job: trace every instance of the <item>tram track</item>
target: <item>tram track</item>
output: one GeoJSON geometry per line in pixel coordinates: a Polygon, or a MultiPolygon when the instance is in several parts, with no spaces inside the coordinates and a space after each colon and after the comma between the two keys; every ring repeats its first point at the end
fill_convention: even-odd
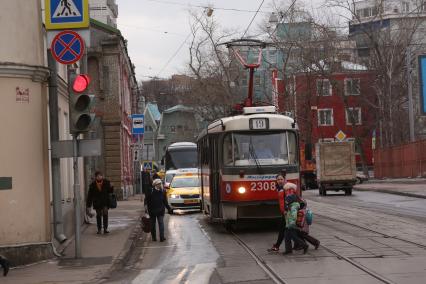
{"type": "Polygon", "coordinates": [[[230,232],[239,245],[246,250],[249,255],[254,259],[259,266],[271,279],[274,283],[281,284],[287,284],[287,282],[283,279],[276,273],[272,267],[271,267],[259,256],[234,232],[230,230],[230,232]]]}
{"type": "MultiPolygon", "coordinates": [[[[257,255],[244,240],[241,239],[234,231],[230,231],[233,237],[240,246],[245,249],[248,254],[252,257],[259,266],[271,279],[274,283],[281,284],[287,284],[286,280],[282,278],[279,274],[275,272],[273,268],[264,261],[261,256],[257,255]]],[[[350,258],[325,245],[321,244],[320,247],[326,251],[333,255],[338,259],[342,260],[346,262],[367,274],[379,281],[383,283],[390,284],[396,284],[384,276],[370,269],[350,258]]],[[[374,233],[380,234],[380,232],[376,232],[374,233]]],[[[374,231],[373,229],[368,231],[374,231]]]]}
{"type": "Polygon", "coordinates": [[[380,235],[384,237],[385,238],[390,238],[404,242],[417,246],[421,248],[426,249],[426,245],[421,244],[408,240],[396,236],[392,236],[366,227],[351,223],[352,222],[345,221],[316,213],[315,215],[325,219],[327,219],[334,222],[338,222],[351,226],[362,229],[366,231],[380,235]]]}

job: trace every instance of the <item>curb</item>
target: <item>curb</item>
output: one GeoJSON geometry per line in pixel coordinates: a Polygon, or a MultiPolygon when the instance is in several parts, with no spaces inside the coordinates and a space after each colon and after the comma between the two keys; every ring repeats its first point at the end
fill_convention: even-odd
{"type": "Polygon", "coordinates": [[[406,178],[408,179],[369,179],[368,181],[364,181],[364,183],[373,184],[389,183],[400,184],[426,184],[426,179],[410,179],[406,178]]]}
{"type": "Polygon", "coordinates": [[[394,191],[385,189],[368,189],[358,188],[354,188],[355,190],[360,191],[371,191],[384,193],[396,195],[411,197],[417,198],[426,199],[426,195],[422,195],[413,193],[405,192],[394,191]]]}

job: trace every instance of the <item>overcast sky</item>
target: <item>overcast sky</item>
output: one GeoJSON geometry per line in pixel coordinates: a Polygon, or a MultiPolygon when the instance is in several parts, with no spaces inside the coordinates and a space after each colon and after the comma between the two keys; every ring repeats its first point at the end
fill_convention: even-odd
{"type": "MultiPolygon", "coordinates": [[[[163,78],[167,78],[173,74],[185,72],[188,59],[188,45],[183,43],[190,33],[189,16],[188,10],[203,11],[205,6],[209,6],[214,8],[213,16],[222,28],[227,28],[240,31],[242,35],[252,19],[263,0],[117,0],[119,11],[117,23],[123,35],[128,41],[128,50],[132,61],[136,67],[136,75],[138,80],[149,80],[149,77],[157,76],[163,78]],[[182,47],[175,57],[171,59],[181,45],[182,47]],[[246,10],[250,11],[236,11],[234,10],[246,10]]],[[[258,32],[258,26],[272,11],[272,0],[265,0],[250,29],[248,34],[258,32]]],[[[309,10],[315,10],[322,0],[307,0],[309,10]]]]}

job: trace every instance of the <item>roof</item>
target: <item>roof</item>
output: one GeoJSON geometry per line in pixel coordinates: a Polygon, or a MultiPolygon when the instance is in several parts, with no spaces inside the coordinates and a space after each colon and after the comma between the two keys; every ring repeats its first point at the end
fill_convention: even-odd
{"type": "Polygon", "coordinates": [[[193,108],[184,106],[185,105],[178,105],[174,106],[168,109],[163,111],[163,113],[170,113],[179,111],[188,112],[193,112],[193,108]]]}
{"type": "Polygon", "coordinates": [[[161,118],[161,114],[156,103],[148,103],[146,106],[146,107],[152,116],[155,121],[159,121],[161,118]]]}

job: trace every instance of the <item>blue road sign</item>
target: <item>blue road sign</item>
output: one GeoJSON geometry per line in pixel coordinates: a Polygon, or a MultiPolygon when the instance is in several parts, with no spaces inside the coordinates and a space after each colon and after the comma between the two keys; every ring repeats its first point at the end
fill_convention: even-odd
{"type": "Polygon", "coordinates": [[[88,0],[45,0],[46,15],[45,20],[46,29],[59,29],[82,28],[87,28],[89,25],[89,11],[88,0]]]}
{"type": "Polygon", "coordinates": [[[144,115],[142,114],[132,114],[132,134],[136,135],[140,134],[144,134],[144,115]]]}
{"type": "Polygon", "coordinates": [[[421,113],[422,115],[426,115],[426,55],[420,55],[419,58],[420,86],[420,107],[421,113]]]}
{"type": "Polygon", "coordinates": [[[143,161],[143,169],[146,170],[151,171],[153,169],[153,165],[152,161],[143,161]]]}
{"type": "Polygon", "coordinates": [[[70,64],[74,63],[79,60],[82,56],[84,52],[84,44],[83,40],[77,32],[66,30],[56,35],[52,42],[51,47],[51,51],[53,56],[55,60],[63,64],[70,64]]]}

